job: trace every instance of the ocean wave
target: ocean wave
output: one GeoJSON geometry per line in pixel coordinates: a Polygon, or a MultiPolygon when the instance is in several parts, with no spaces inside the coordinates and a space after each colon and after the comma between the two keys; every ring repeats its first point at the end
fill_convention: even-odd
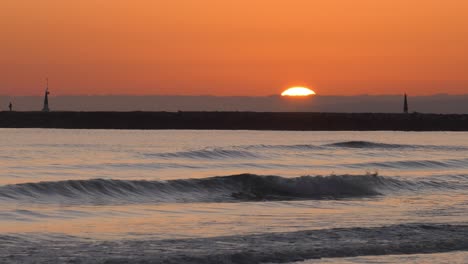
{"type": "Polygon", "coordinates": [[[164,153],[146,154],[143,155],[151,157],[168,158],[166,159],[174,158],[197,159],[230,159],[234,158],[239,159],[256,158],[260,157],[256,154],[248,151],[235,150],[217,149],[203,149],[205,150],[184,151],[178,152],[164,153]]]}
{"type": "Polygon", "coordinates": [[[262,150],[262,149],[283,150],[320,150],[324,149],[324,147],[316,145],[308,144],[302,144],[284,145],[286,144],[280,145],[276,145],[258,144],[260,145],[255,145],[239,146],[237,147],[244,149],[257,149],[262,150]]]}
{"type": "Polygon", "coordinates": [[[330,147],[351,148],[411,148],[422,147],[419,145],[413,145],[393,144],[381,143],[366,141],[347,141],[343,142],[339,142],[325,145],[330,147]]]}
{"type": "Polygon", "coordinates": [[[216,202],[289,200],[358,197],[380,195],[386,191],[410,187],[410,183],[406,183],[397,179],[375,175],[342,175],[320,176],[305,176],[293,178],[286,178],[278,176],[263,176],[251,174],[242,174],[240,175],[226,176],[197,179],[187,179],[163,181],[114,180],[106,179],[76,180],[15,184],[0,187],[0,200],[26,201],[36,203],[104,204],[111,203],[139,203],[152,202],[156,203],[175,202],[216,202]]]}
{"type": "Polygon", "coordinates": [[[434,160],[411,160],[393,161],[371,162],[360,163],[350,164],[345,164],[341,165],[342,167],[353,168],[374,168],[397,169],[407,168],[412,169],[430,169],[461,168],[468,168],[468,158],[463,158],[461,159],[456,159],[434,160]]]}
{"type": "Polygon", "coordinates": [[[91,240],[58,234],[50,235],[26,234],[0,235],[0,258],[16,263],[43,263],[56,263],[58,258],[61,262],[80,263],[188,263],[192,264],[205,263],[235,263],[239,264],[250,263],[283,263],[311,259],[377,255],[388,255],[445,252],[464,250],[468,250],[468,226],[464,225],[434,224],[415,223],[376,227],[358,227],[315,230],[305,230],[293,232],[271,233],[202,238],[159,240],[150,238],[144,239],[110,240],[91,240]]]}
{"type": "Polygon", "coordinates": [[[436,150],[455,151],[468,151],[468,148],[457,146],[417,145],[394,144],[382,143],[367,141],[343,141],[324,145],[304,144],[295,144],[289,145],[285,144],[281,145],[267,145],[263,144],[255,145],[250,145],[232,146],[229,148],[209,148],[196,150],[161,153],[143,153],[142,155],[149,158],[174,159],[191,159],[210,160],[233,159],[253,159],[269,157],[276,155],[282,155],[282,151],[291,151],[302,152],[316,151],[329,150],[333,148],[364,149],[380,149],[378,150],[393,149],[436,150]]]}
{"type": "Polygon", "coordinates": [[[436,150],[459,151],[468,151],[468,147],[459,146],[437,145],[428,145],[406,144],[396,144],[376,142],[368,141],[363,141],[359,140],[357,141],[349,141],[337,142],[323,145],[305,144],[279,145],[264,145],[266,144],[253,145],[237,146],[237,148],[247,150],[261,150],[265,149],[278,150],[304,150],[302,151],[311,150],[327,150],[331,148],[339,148],[362,149],[413,149],[436,150]]]}
{"type": "Polygon", "coordinates": [[[468,148],[459,146],[432,145],[427,145],[405,144],[395,144],[383,143],[367,141],[345,141],[343,142],[338,142],[324,145],[324,146],[338,148],[344,148],[367,149],[413,149],[436,150],[443,150],[460,151],[464,151],[468,150],[468,148]]]}

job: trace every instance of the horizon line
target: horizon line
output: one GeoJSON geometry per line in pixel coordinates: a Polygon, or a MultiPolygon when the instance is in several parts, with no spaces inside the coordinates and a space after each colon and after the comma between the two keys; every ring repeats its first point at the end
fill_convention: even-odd
{"type": "MultiPolygon", "coordinates": [[[[113,97],[111,96],[118,97],[178,97],[245,97],[258,98],[265,97],[263,98],[272,97],[284,97],[279,94],[263,95],[212,95],[208,94],[194,95],[166,94],[60,94],[58,95],[52,95],[49,97],[113,97]]],[[[350,95],[328,94],[323,95],[319,94],[314,95],[308,97],[348,97],[371,96],[403,96],[405,93],[399,94],[358,94],[350,95]]],[[[443,93],[425,94],[421,94],[411,95],[410,93],[406,93],[409,96],[414,97],[420,97],[443,96],[468,96],[468,92],[466,93],[443,93]]],[[[40,94],[34,95],[14,95],[0,94],[0,97],[44,97],[40,94]]]]}

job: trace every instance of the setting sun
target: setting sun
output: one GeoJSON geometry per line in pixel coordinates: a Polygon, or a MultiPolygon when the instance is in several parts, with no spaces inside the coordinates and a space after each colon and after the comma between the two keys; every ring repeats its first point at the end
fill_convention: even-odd
{"type": "Polygon", "coordinates": [[[284,96],[304,96],[315,95],[316,93],[312,90],[308,88],[304,87],[291,87],[284,91],[281,95],[284,96]]]}

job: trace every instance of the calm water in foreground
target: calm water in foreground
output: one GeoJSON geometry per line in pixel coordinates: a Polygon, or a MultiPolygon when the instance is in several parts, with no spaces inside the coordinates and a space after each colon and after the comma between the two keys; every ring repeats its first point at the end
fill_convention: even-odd
{"type": "Polygon", "coordinates": [[[80,262],[85,263],[139,260],[181,263],[224,263],[294,262],[318,256],[327,256],[321,260],[308,260],[304,263],[378,263],[409,262],[414,263],[443,262],[449,259],[463,263],[468,261],[465,251],[468,247],[468,186],[468,133],[348,132],[269,132],[247,131],[148,131],[1,129],[0,134],[0,262],[80,262]],[[412,252],[404,252],[398,245],[404,245],[419,247],[412,252]],[[311,248],[319,248],[327,253],[313,255],[311,248]],[[391,255],[400,253],[431,253],[423,255],[391,255]],[[358,255],[379,255],[383,256],[354,257],[358,255]],[[433,245],[441,241],[448,242],[443,245],[433,245]]]}

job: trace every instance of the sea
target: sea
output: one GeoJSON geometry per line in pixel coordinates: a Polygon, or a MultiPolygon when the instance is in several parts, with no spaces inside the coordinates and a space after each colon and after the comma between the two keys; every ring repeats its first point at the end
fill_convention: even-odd
{"type": "Polygon", "coordinates": [[[169,130],[71,130],[49,129],[0,129],[0,263],[297,263],[468,263],[468,209],[468,132],[348,132],[169,130]]]}

